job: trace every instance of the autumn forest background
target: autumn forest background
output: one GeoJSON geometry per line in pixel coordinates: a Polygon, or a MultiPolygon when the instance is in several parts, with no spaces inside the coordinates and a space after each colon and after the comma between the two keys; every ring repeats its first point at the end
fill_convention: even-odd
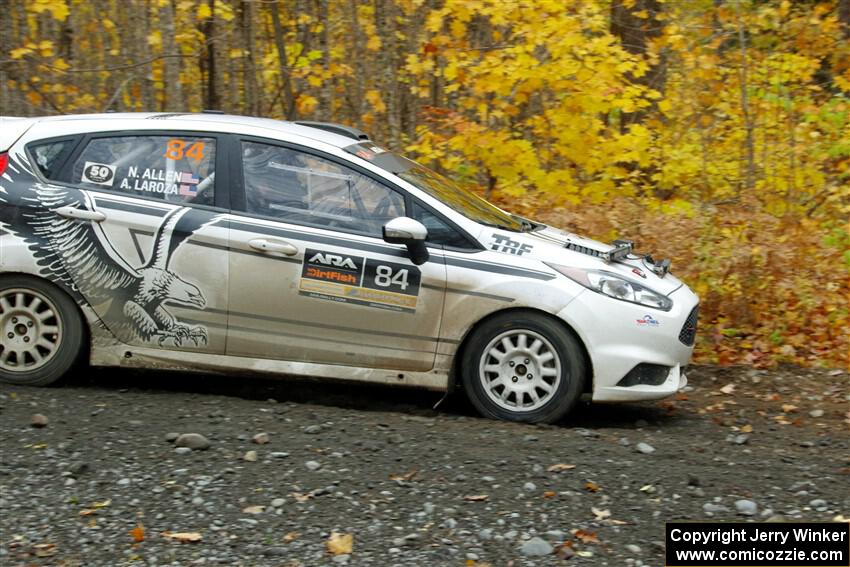
{"type": "Polygon", "coordinates": [[[376,141],[438,169],[509,210],[606,241],[622,236],[635,239],[638,250],[673,259],[673,270],[702,296],[697,361],[765,366],[786,362],[847,367],[850,350],[850,226],[850,0],[86,0],[1,0],[0,5],[0,115],[21,116],[108,111],[193,111],[208,109],[276,118],[335,121],[361,127],[376,141]]]}

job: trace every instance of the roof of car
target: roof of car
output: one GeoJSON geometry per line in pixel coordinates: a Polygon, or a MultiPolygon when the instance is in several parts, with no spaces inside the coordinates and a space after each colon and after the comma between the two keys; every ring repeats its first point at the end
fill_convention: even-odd
{"type": "Polygon", "coordinates": [[[354,128],[337,124],[317,122],[294,122],[264,118],[225,114],[217,112],[186,113],[168,112],[139,112],[133,113],[72,114],[33,118],[39,122],[93,121],[108,121],[113,124],[117,121],[146,121],[153,120],[189,122],[235,127],[242,126],[250,126],[315,139],[342,148],[369,138],[366,134],[354,128]]]}

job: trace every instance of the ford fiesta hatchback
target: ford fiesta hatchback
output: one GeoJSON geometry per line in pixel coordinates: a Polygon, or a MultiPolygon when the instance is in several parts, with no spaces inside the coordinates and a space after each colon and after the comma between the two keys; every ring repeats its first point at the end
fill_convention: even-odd
{"type": "Polygon", "coordinates": [[[585,392],[598,401],[649,400],[671,395],[687,382],[682,371],[694,348],[698,298],[668,271],[669,262],[634,253],[630,242],[598,243],[503,211],[425,167],[378,146],[356,129],[329,123],[289,122],[208,113],[176,114],[113,114],[0,120],[0,381],[41,386],[58,380],[81,358],[92,365],[309,376],[419,387],[446,392],[460,385],[483,416],[517,421],[551,422],[563,417],[585,392]]]}

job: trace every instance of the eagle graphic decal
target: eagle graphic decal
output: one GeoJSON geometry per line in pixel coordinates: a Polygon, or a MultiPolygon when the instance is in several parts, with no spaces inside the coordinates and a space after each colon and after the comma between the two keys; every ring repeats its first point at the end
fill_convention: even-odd
{"type": "Polygon", "coordinates": [[[0,220],[7,231],[23,239],[46,277],[62,284],[81,300],[93,305],[112,300],[104,317],[111,329],[121,336],[180,347],[190,342],[196,346],[207,344],[206,327],[181,323],[165,306],[173,305],[202,309],[207,305],[204,295],[196,285],[183,279],[169,267],[174,251],[195,231],[217,219],[189,207],[176,207],[164,216],[154,235],[152,251],[143,265],[134,267],[112,246],[102,228],[92,220],[79,220],[87,215],[96,215],[91,196],[83,190],[39,182],[22,156],[18,155],[8,163],[11,172],[27,179],[17,179],[6,174],[0,184],[0,201],[11,206],[1,207],[0,220]]]}

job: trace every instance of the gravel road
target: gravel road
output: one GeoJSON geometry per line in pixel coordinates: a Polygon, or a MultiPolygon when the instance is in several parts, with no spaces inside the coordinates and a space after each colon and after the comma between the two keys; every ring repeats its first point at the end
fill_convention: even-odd
{"type": "Polygon", "coordinates": [[[386,566],[662,565],[665,520],[830,520],[839,515],[850,516],[850,386],[847,372],[790,368],[765,370],[698,367],[691,370],[689,391],[665,402],[613,406],[583,405],[558,426],[519,425],[479,419],[458,395],[434,411],[439,394],[353,385],[116,371],[93,371],[57,388],[0,387],[0,565],[120,566],[135,565],[319,566],[340,564],[386,566]]]}

